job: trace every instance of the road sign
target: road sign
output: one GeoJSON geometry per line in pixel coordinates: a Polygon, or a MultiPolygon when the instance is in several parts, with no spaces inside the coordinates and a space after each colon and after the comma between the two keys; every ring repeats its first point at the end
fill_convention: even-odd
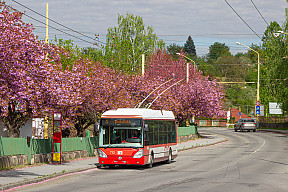
{"type": "Polygon", "coordinates": [[[259,106],[260,106],[261,102],[260,104],[260,101],[256,101],[256,105],[259,106]]]}
{"type": "Polygon", "coordinates": [[[264,116],[264,105],[260,105],[260,116],[264,116]]]}
{"type": "Polygon", "coordinates": [[[281,104],[274,102],[269,102],[269,114],[283,114],[283,112],[281,108],[281,104]]]}
{"type": "Polygon", "coordinates": [[[239,112],[239,116],[241,116],[241,112],[239,112]]]}
{"type": "Polygon", "coordinates": [[[260,115],[260,106],[256,105],[255,106],[255,113],[256,115],[260,115]]]}

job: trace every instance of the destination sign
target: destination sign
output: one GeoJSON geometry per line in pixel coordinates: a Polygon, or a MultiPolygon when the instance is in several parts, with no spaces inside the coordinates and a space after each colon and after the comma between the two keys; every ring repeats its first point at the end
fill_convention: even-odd
{"type": "Polygon", "coordinates": [[[114,120],[115,124],[131,124],[131,120],[115,120],[115,122],[114,120]]]}
{"type": "Polygon", "coordinates": [[[132,118],[134,119],[126,119],[122,118],[124,119],[106,118],[108,119],[101,119],[100,125],[102,126],[106,126],[123,127],[141,127],[142,123],[142,119],[132,118]]]}

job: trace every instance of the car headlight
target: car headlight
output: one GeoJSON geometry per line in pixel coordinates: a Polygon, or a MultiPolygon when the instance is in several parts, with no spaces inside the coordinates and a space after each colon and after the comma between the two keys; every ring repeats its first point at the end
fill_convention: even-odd
{"type": "Polygon", "coordinates": [[[100,149],[99,148],[98,153],[99,157],[103,158],[107,158],[107,155],[100,149]]]}
{"type": "Polygon", "coordinates": [[[135,154],[133,157],[134,158],[141,158],[143,155],[143,149],[140,150],[136,153],[135,154]]]}

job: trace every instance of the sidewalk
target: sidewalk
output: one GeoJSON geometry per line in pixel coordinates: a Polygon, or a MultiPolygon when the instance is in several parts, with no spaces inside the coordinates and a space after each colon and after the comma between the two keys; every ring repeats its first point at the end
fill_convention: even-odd
{"type": "MultiPolygon", "coordinates": [[[[1,171],[0,174],[0,191],[6,190],[25,185],[42,182],[53,178],[88,170],[93,169],[97,169],[98,157],[92,157],[91,158],[79,159],[73,161],[67,162],[60,164],[46,164],[38,166],[29,166],[22,168],[13,170],[1,171]]],[[[214,144],[223,142],[227,140],[227,139],[223,137],[218,135],[208,134],[200,134],[204,138],[189,141],[181,143],[178,143],[178,150],[181,151],[187,149],[203,146],[213,145],[214,144]]]]}
{"type": "Polygon", "coordinates": [[[266,132],[278,133],[283,134],[288,134],[288,130],[283,130],[269,129],[260,129],[257,131],[266,132]]]}

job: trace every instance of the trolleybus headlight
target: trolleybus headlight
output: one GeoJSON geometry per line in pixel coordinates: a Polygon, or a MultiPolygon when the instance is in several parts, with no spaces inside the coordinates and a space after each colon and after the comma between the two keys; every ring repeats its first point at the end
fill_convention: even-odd
{"type": "Polygon", "coordinates": [[[99,150],[99,154],[98,152],[99,157],[103,158],[107,158],[107,156],[100,148],[99,150]]]}
{"type": "Polygon", "coordinates": [[[143,149],[140,150],[136,153],[135,154],[133,157],[134,158],[141,158],[143,155],[143,149]]]}

